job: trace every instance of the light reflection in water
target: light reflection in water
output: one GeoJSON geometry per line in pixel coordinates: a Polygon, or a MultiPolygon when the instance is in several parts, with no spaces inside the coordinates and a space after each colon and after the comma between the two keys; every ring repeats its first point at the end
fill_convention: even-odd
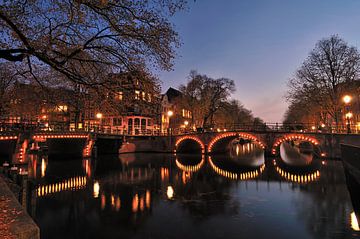
{"type": "Polygon", "coordinates": [[[265,164],[262,165],[257,169],[250,171],[242,173],[236,173],[221,169],[221,168],[215,165],[211,157],[209,155],[208,161],[209,159],[209,163],[213,170],[218,174],[225,177],[236,180],[245,180],[252,179],[257,177],[263,172],[265,168],[265,164]]]}
{"type": "MultiPolygon", "coordinates": [[[[270,227],[295,221],[294,227],[300,225],[303,231],[293,238],[322,238],[311,234],[320,235],[325,229],[321,233],[305,226],[309,224],[323,222],[338,231],[334,221],[341,225],[346,224],[346,228],[341,232],[356,234],[360,230],[354,213],[349,214],[352,210],[351,204],[343,190],[343,182],[338,171],[323,171],[338,162],[326,161],[326,165],[321,166],[321,172],[315,170],[308,174],[285,172],[288,168],[293,171],[292,167],[283,166],[282,161],[276,161],[281,168],[267,159],[266,163],[257,168],[240,166],[233,159],[225,158],[228,162],[223,162],[221,157],[210,157],[208,162],[202,162],[203,158],[198,157],[195,161],[170,157],[164,159],[155,154],[150,164],[138,160],[134,163],[114,170],[113,163],[106,167],[98,161],[92,161],[93,169],[90,179],[84,175],[89,185],[81,191],[71,188],[72,193],[54,194],[48,194],[53,191],[63,192],[67,179],[56,186],[39,187],[37,193],[42,190],[48,193],[46,197],[37,197],[37,211],[34,217],[47,234],[51,235],[45,238],[54,238],[58,232],[64,239],[75,234],[81,229],[83,233],[79,238],[106,238],[123,233],[133,233],[132,237],[143,238],[157,233],[159,238],[165,238],[170,232],[163,227],[159,229],[155,227],[147,228],[143,223],[155,225],[162,223],[165,217],[170,226],[177,225],[176,219],[192,222],[194,218],[205,217],[204,225],[209,228],[215,225],[207,222],[221,219],[224,223],[218,227],[224,233],[222,238],[241,237],[240,232],[247,238],[264,238],[264,234],[273,233],[275,238],[285,238],[270,227]],[[239,218],[244,221],[244,227],[251,228],[254,222],[267,229],[266,233],[259,233],[257,229],[244,231],[240,228],[231,229],[227,226],[238,222],[239,218]],[[149,173],[154,169],[156,177],[148,177],[147,181],[130,180],[140,175],[144,176],[147,168],[149,173]],[[278,191],[281,190],[283,201],[289,203],[284,206],[271,203],[278,191]],[[51,221],[48,215],[58,215],[60,208],[65,214],[51,221]],[[249,181],[243,182],[227,180],[221,177],[243,180],[256,178],[256,181],[249,181]],[[273,211],[283,213],[285,218],[274,219],[273,211]],[[179,218],[168,217],[169,205],[179,218]],[[334,204],[343,203],[346,207],[340,211],[334,204]],[[250,203],[238,210],[236,203],[250,203]],[[253,216],[251,224],[247,223],[250,210],[253,216]],[[326,198],[322,197],[324,187],[328,188],[326,198]],[[81,219],[89,216],[90,211],[95,217],[89,217],[82,223],[81,219]],[[88,222],[94,223],[97,227],[88,228],[88,222]],[[297,197],[295,202],[293,195],[307,195],[297,197]],[[265,198],[268,200],[257,200],[256,198],[265,198]],[[186,161],[194,164],[187,166],[186,161]],[[302,184],[314,181],[318,181],[310,184],[302,184]],[[100,237],[107,230],[106,236],[100,237]],[[303,209],[297,205],[305,205],[303,209]],[[214,175],[213,171],[221,176],[214,175]],[[335,191],[333,185],[337,185],[335,191]],[[200,168],[195,166],[201,164],[200,168]],[[282,171],[284,175],[280,177],[282,171]],[[135,225],[137,230],[133,230],[135,225]]],[[[193,232],[201,237],[214,238],[205,231],[197,229],[193,232]]],[[[47,173],[45,177],[51,179],[54,168],[50,159],[47,173]]],[[[85,173],[80,161],[78,161],[78,173],[85,173]]],[[[179,231],[177,235],[185,237],[186,232],[179,231]]],[[[195,230],[184,225],[184,231],[195,230]]],[[[248,145],[243,148],[248,151],[248,145]]],[[[80,179],[74,182],[82,183],[80,179]]],[[[67,185],[72,185],[70,180],[67,185]]]]}
{"type": "Polygon", "coordinates": [[[277,166],[275,159],[273,162],[274,167],[275,165],[275,170],[284,178],[287,180],[297,183],[307,183],[315,181],[319,179],[320,177],[320,172],[321,171],[317,170],[315,172],[304,174],[299,174],[301,173],[296,174],[289,172],[288,172],[277,166]]]}
{"type": "Polygon", "coordinates": [[[254,143],[247,143],[241,144],[236,140],[231,143],[230,154],[230,158],[240,165],[255,167],[261,166],[265,161],[264,151],[260,144],[254,143]]]}
{"type": "Polygon", "coordinates": [[[103,210],[105,208],[106,204],[106,198],[104,194],[102,194],[101,197],[101,210],[103,210]]]}
{"type": "Polygon", "coordinates": [[[138,193],[137,195],[136,193],[132,200],[132,212],[135,213],[138,211],[139,201],[138,193]]]}
{"type": "Polygon", "coordinates": [[[41,160],[41,177],[45,177],[46,171],[47,163],[43,157],[41,160]]]}
{"type": "Polygon", "coordinates": [[[168,199],[173,199],[174,195],[174,190],[172,186],[170,184],[167,188],[167,193],[166,191],[168,199]]]}
{"type": "Polygon", "coordinates": [[[95,181],[93,187],[93,194],[94,198],[98,198],[99,194],[100,188],[99,182],[95,181]]]}
{"type": "Polygon", "coordinates": [[[115,207],[116,211],[119,211],[121,206],[121,201],[119,196],[118,198],[117,196],[116,201],[115,207]]]}
{"type": "Polygon", "coordinates": [[[360,230],[357,218],[355,212],[353,212],[350,214],[351,228],[355,231],[360,231],[360,230]]]}
{"type": "Polygon", "coordinates": [[[146,191],[145,199],[146,207],[149,208],[150,208],[151,199],[151,195],[149,190],[146,191]]]}
{"type": "Polygon", "coordinates": [[[291,144],[287,142],[283,142],[280,146],[280,156],[283,161],[287,164],[295,166],[300,166],[309,165],[313,160],[313,153],[302,153],[300,145],[295,145],[297,144],[291,145],[291,144]]]}
{"type": "Polygon", "coordinates": [[[201,160],[198,164],[194,165],[185,165],[180,162],[178,158],[176,158],[175,162],[177,167],[183,171],[188,172],[195,172],[199,171],[204,164],[205,162],[205,157],[203,154],[201,160]]]}
{"type": "Polygon", "coordinates": [[[64,182],[53,183],[55,184],[42,185],[38,186],[36,190],[37,191],[36,195],[39,197],[45,196],[49,194],[58,193],[63,191],[74,190],[79,190],[85,188],[87,184],[87,180],[86,177],[75,177],[62,181],[64,182]]]}

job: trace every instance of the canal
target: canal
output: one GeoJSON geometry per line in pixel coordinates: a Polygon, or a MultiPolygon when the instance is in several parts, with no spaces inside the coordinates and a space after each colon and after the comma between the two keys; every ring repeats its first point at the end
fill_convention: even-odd
{"type": "Polygon", "coordinates": [[[281,158],[266,158],[261,148],[251,143],[233,144],[227,155],[214,155],[210,157],[199,155],[141,154],[108,155],[100,156],[96,159],[49,158],[45,155],[31,157],[28,168],[31,184],[27,210],[41,229],[41,238],[191,238],[360,238],[360,233],[348,189],[341,161],[315,159],[311,153],[302,151],[295,145],[284,143],[281,147],[281,158]]]}

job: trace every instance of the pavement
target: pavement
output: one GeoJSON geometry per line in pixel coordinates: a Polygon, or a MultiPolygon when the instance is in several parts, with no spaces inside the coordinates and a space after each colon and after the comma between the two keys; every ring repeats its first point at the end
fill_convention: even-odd
{"type": "Polygon", "coordinates": [[[38,227],[32,219],[22,207],[16,198],[13,193],[9,188],[7,183],[5,182],[5,178],[0,174],[0,239],[40,239],[40,231],[38,227]]]}

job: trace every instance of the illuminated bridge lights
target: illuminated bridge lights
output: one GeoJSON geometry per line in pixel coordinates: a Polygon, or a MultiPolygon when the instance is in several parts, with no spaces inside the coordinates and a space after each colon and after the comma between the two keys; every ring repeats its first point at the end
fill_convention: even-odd
{"type": "Polygon", "coordinates": [[[200,145],[202,153],[205,153],[205,146],[201,140],[195,136],[190,136],[191,135],[187,136],[184,136],[177,140],[175,144],[176,150],[178,146],[185,140],[192,140],[196,142],[200,145]]]}
{"type": "Polygon", "coordinates": [[[224,177],[225,177],[236,180],[247,180],[252,179],[257,177],[263,172],[265,168],[265,164],[261,165],[260,168],[252,171],[241,173],[235,173],[224,170],[216,166],[213,162],[210,156],[209,157],[209,161],[210,165],[215,172],[220,175],[224,177]]]}
{"type": "Polygon", "coordinates": [[[262,142],[256,137],[250,134],[245,133],[229,132],[227,133],[225,133],[218,135],[213,139],[211,141],[209,144],[208,151],[210,154],[212,151],[213,147],[217,141],[218,141],[224,138],[231,137],[240,137],[246,139],[248,139],[254,141],[259,144],[262,149],[265,149],[265,144],[262,142]]]}
{"type": "Polygon", "coordinates": [[[286,142],[284,141],[299,140],[306,141],[311,143],[315,145],[319,145],[319,141],[314,138],[305,136],[303,135],[299,135],[295,134],[293,135],[285,135],[284,137],[277,139],[272,148],[272,154],[276,154],[277,152],[277,147],[281,145],[281,143],[286,142]]]}
{"type": "Polygon", "coordinates": [[[274,165],[277,172],[284,178],[289,181],[297,183],[307,183],[315,181],[320,177],[320,171],[318,170],[312,173],[306,174],[293,174],[284,170],[277,166],[276,167],[276,163],[274,161],[274,165]]]}
{"type": "Polygon", "coordinates": [[[73,190],[78,190],[82,189],[87,185],[87,181],[86,177],[82,177],[78,176],[80,177],[76,177],[65,180],[62,182],[46,185],[39,185],[36,190],[36,194],[38,197],[42,197],[47,195],[64,191],[73,190]]]}
{"type": "Polygon", "coordinates": [[[178,159],[175,160],[177,167],[183,171],[188,172],[195,172],[199,171],[202,166],[203,166],[205,162],[204,155],[201,160],[198,164],[194,165],[184,165],[179,162],[178,159]]]}
{"type": "Polygon", "coordinates": [[[91,152],[94,144],[94,141],[92,140],[88,140],[88,141],[83,151],[83,156],[85,157],[89,157],[91,156],[91,152]]]}
{"type": "Polygon", "coordinates": [[[88,135],[80,134],[63,134],[59,135],[58,134],[54,135],[34,135],[33,138],[35,140],[53,139],[61,139],[72,138],[70,139],[79,138],[88,138],[88,135]]]}
{"type": "Polygon", "coordinates": [[[18,138],[17,136],[0,136],[0,140],[14,140],[18,138]]]}

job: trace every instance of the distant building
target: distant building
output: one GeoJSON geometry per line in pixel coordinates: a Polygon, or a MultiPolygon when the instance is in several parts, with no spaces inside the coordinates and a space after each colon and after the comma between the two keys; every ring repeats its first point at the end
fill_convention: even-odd
{"type": "Polygon", "coordinates": [[[109,76],[111,81],[116,82],[112,87],[112,91],[109,91],[104,100],[100,105],[103,105],[99,111],[101,115],[101,128],[106,132],[133,135],[158,134],[160,130],[158,116],[160,113],[160,102],[158,88],[154,80],[140,75],[128,73],[121,73],[119,74],[113,74],[109,76]]]}
{"type": "Polygon", "coordinates": [[[172,130],[189,131],[191,126],[190,125],[191,113],[189,110],[182,106],[182,98],[183,96],[181,92],[171,87],[170,87],[162,97],[161,102],[161,133],[169,133],[170,128],[172,130]]]}

